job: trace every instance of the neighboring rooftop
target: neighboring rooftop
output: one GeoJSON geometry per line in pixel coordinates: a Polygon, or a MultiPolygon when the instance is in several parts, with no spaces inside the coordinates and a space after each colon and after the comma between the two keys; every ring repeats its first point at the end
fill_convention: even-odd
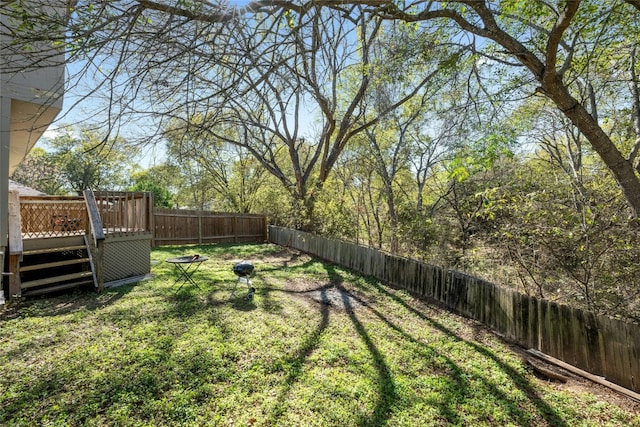
{"type": "Polygon", "coordinates": [[[46,196],[47,194],[32,188],[11,180],[9,180],[9,191],[17,191],[20,196],[46,196]]]}

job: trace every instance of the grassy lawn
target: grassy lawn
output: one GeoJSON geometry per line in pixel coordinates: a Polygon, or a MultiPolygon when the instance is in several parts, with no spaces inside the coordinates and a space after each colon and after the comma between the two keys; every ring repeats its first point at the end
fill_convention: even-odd
{"type": "Polygon", "coordinates": [[[0,311],[0,425],[42,425],[69,426],[129,425],[152,426],[393,426],[466,425],[640,426],[640,406],[573,377],[567,384],[549,383],[534,376],[517,352],[477,324],[427,304],[402,291],[395,290],[335,266],[271,245],[215,245],[159,248],[152,252],[154,279],[110,289],[102,293],[78,292],[27,301],[0,311]],[[201,289],[186,285],[176,293],[176,270],[163,260],[175,256],[195,253],[210,257],[193,276],[201,289]],[[256,266],[254,299],[245,300],[246,286],[234,290],[233,264],[244,259],[256,266]]]}

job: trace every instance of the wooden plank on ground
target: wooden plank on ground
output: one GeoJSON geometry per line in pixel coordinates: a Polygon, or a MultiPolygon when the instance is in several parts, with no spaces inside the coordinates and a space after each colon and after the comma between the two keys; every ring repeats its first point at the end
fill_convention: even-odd
{"type": "Polygon", "coordinates": [[[640,394],[626,388],[620,386],[599,376],[595,375],[564,362],[534,349],[529,349],[528,352],[533,355],[539,358],[562,368],[568,371],[581,376],[599,384],[603,385],[636,400],[640,403],[640,394]]]}

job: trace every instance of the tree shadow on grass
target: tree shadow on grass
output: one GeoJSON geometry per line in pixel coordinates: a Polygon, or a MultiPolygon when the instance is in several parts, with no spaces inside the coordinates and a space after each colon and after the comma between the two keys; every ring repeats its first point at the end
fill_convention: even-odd
{"type": "MultiPolygon", "coordinates": [[[[482,389],[493,396],[507,416],[519,425],[527,425],[531,423],[531,414],[518,407],[513,398],[507,394],[485,376],[474,373],[467,372],[445,354],[417,339],[395,323],[387,316],[365,301],[344,290],[342,294],[347,312],[355,328],[371,354],[378,374],[378,401],[370,416],[360,420],[359,425],[383,425],[387,424],[396,401],[401,400],[396,389],[394,377],[382,353],[377,347],[353,308],[351,298],[357,301],[403,339],[418,347],[420,352],[433,359],[436,354],[448,376],[452,380],[441,393],[440,399],[429,403],[438,408],[441,417],[451,424],[458,424],[462,422],[457,406],[469,398],[469,376],[480,380],[482,389]]],[[[435,329],[449,337],[454,341],[468,346],[480,356],[489,359],[505,373],[537,410],[538,415],[550,425],[563,427],[567,425],[554,408],[542,399],[534,386],[523,375],[500,359],[493,351],[479,344],[460,337],[457,333],[411,306],[398,296],[390,292],[377,282],[373,280],[369,282],[377,291],[386,296],[435,329]]],[[[327,264],[326,270],[334,286],[343,289],[344,279],[332,264],[327,264]]]]}
{"type": "Polygon", "coordinates": [[[201,379],[215,375],[220,368],[207,358],[212,358],[206,352],[193,350],[188,357],[177,359],[180,355],[173,352],[174,337],[131,345],[133,349],[117,358],[110,359],[107,354],[99,361],[101,368],[97,371],[77,353],[64,360],[48,364],[36,372],[30,372],[31,380],[4,397],[0,406],[0,425],[41,425],[44,419],[48,425],[118,424],[126,419],[132,424],[144,421],[150,412],[170,426],[193,420],[184,415],[198,400],[205,401],[211,397],[205,388],[200,389],[201,379]],[[166,393],[180,391],[190,393],[190,397],[183,402],[175,401],[161,408],[157,405],[165,399],[166,393]],[[171,369],[159,369],[160,366],[171,369]]]}
{"type": "Polygon", "coordinates": [[[287,402],[292,388],[302,375],[304,366],[307,360],[314,350],[318,348],[321,337],[327,328],[329,323],[329,305],[321,305],[320,311],[321,315],[321,319],[315,330],[309,335],[306,338],[298,350],[293,354],[284,360],[284,365],[289,366],[288,373],[285,379],[281,390],[272,406],[271,412],[267,414],[267,420],[274,425],[279,425],[278,421],[286,412],[288,408],[287,402]]]}
{"type": "Polygon", "coordinates": [[[362,417],[358,423],[359,426],[379,426],[386,425],[390,415],[392,406],[398,398],[397,390],[393,375],[386,361],[383,353],[378,349],[364,324],[360,321],[355,313],[351,300],[343,286],[344,280],[342,276],[337,272],[332,264],[325,264],[325,268],[333,285],[337,287],[341,291],[344,307],[359,336],[365,344],[372,357],[378,376],[378,399],[370,417],[366,418],[362,417]]]}
{"type": "MultiPolygon", "coordinates": [[[[61,316],[82,311],[95,311],[115,304],[129,293],[135,284],[131,284],[115,288],[111,288],[101,293],[93,291],[78,290],[39,297],[13,303],[8,307],[0,312],[0,322],[21,318],[45,318],[61,316]]],[[[57,340],[46,335],[31,335],[28,340],[24,340],[9,351],[3,352],[4,356],[10,359],[16,357],[18,358],[27,353],[33,348],[40,348],[57,345],[57,340]]]]}
{"type": "MultiPolygon", "coordinates": [[[[397,398],[396,388],[390,369],[385,360],[384,356],[375,345],[364,325],[355,314],[352,297],[342,286],[342,277],[331,267],[323,267],[329,275],[330,283],[323,283],[313,289],[291,290],[281,289],[273,285],[268,277],[269,272],[280,270],[296,270],[304,272],[308,267],[319,262],[311,258],[300,265],[292,265],[286,261],[282,265],[267,269],[263,269],[259,275],[260,283],[256,292],[260,295],[262,307],[270,311],[278,311],[282,309],[281,304],[277,303],[278,299],[270,297],[273,292],[280,292],[292,295],[302,295],[307,296],[312,291],[320,308],[321,319],[315,330],[305,338],[303,342],[296,352],[283,361],[283,365],[288,366],[287,375],[267,417],[269,423],[276,425],[288,409],[288,401],[292,387],[302,376],[307,359],[318,347],[322,336],[329,324],[330,309],[335,296],[328,294],[334,287],[338,289],[342,299],[342,305],[371,354],[378,374],[378,402],[370,419],[363,419],[356,425],[385,425],[392,404],[397,398]]],[[[293,257],[291,261],[296,262],[299,257],[293,257]]]]}
{"type": "MultiPolygon", "coordinates": [[[[229,306],[240,311],[250,311],[257,308],[254,298],[250,297],[249,286],[239,282],[237,277],[231,274],[233,263],[226,263],[224,267],[218,265],[210,266],[205,262],[203,268],[195,271],[192,277],[196,283],[197,287],[190,283],[174,282],[180,278],[181,272],[169,266],[164,266],[158,272],[157,278],[172,283],[171,287],[166,289],[165,296],[174,307],[168,315],[175,315],[203,304],[201,297],[206,294],[206,304],[210,306],[229,306]],[[228,271],[220,269],[228,267],[228,271]]],[[[296,271],[304,271],[312,264],[318,262],[304,254],[282,249],[275,246],[264,252],[257,252],[247,259],[263,259],[265,255],[274,254],[282,255],[275,265],[265,264],[256,269],[251,279],[254,290],[253,295],[259,295],[261,300],[261,308],[271,311],[281,310],[282,306],[277,300],[271,297],[271,292],[277,288],[270,280],[270,273],[281,271],[291,272],[296,271]],[[304,263],[300,264],[300,259],[304,255],[304,263]]],[[[162,251],[164,257],[174,256],[178,253],[194,253],[198,252],[213,259],[236,259],[228,256],[226,252],[237,247],[243,249],[244,245],[233,244],[209,246],[205,245],[188,247],[187,250],[177,247],[162,251]]],[[[265,245],[255,245],[261,247],[265,245]]]]}
{"type": "MultiPolygon", "coordinates": [[[[539,415],[550,425],[562,427],[568,426],[555,409],[540,397],[534,385],[515,369],[504,362],[493,352],[480,344],[464,339],[450,329],[410,305],[398,296],[390,292],[377,281],[372,280],[368,282],[381,293],[387,296],[420,319],[426,322],[435,329],[450,337],[456,342],[461,342],[470,347],[480,355],[494,362],[512,381],[515,386],[530,400],[537,410],[539,415]]],[[[494,384],[482,378],[486,389],[503,402],[511,419],[521,425],[526,425],[530,423],[529,416],[516,406],[510,403],[513,399],[502,391],[494,384]]],[[[406,333],[382,314],[372,309],[375,315],[407,339],[417,342],[412,336],[406,333]]]]}
{"type": "MultiPolygon", "coordinates": [[[[267,417],[271,423],[278,424],[287,410],[288,399],[293,387],[301,378],[307,359],[318,348],[320,340],[329,323],[330,305],[322,302],[331,300],[326,293],[332,287],[338,288],[342,297],[342,304],[356,331],[371,355],[377,375],[377,400],[370,414],[361,416],[357,425],[387,425],[395,406],[402,403],[403,397],[398,389],[394,375],[385,355],[378,347],[371,333],[356,312],[353,298],[359,298],[348,293],[344,287],[344,278],[334,264],[322,264],[331,283],[324,283],[312,290],[320,294],[319,301],[321,319],[314,331],[304,338],[299,348],[282,362],[289,367],[280,390],[267,417]]],[[[471,375],[480,385],[475,387],[492,395],[501,409],[515,424],[527,425],[531,417],[493,381],[481,374],[468,372],[447,355],[408,333],[390,318],[365,301],[359,302],[391,330],[408,342],[427,358],[436,359],[447,378],[438,388],[438,398],[425,398],[424,402],[437,409],[440,417],[448,423],[459,424],[463,422],[458,406],[471,397],[468,391],[470,385],[468,379],[471,375]]],[[[440,332],[451,338],[452,342],[460,342],[468,346],[480,356],[489,359],[505,373],[536,409],[537,415],[542,418],[550,425],[562,426],[566,425],[556,411],[538,395],[536,388],[519,372],[507,364],[488,348],[463,338],[454,331],[413,307],[397,295],[390,292],[376,281],[369,281],[373,288],[440,332]]],[[[258,275],[260,283],[256,286],[262,308],[271,311],[283,310],[279,299],[271,297],[275,291],[291,294],[306,294],[309,289],[299,291],[282,289],[270,282],[270,274],[279,271],[304,272],[319,261],[310,259],[298,264],[300,257],[295,256],[271,268],[262,268],[258,275]]],[[[177,300],[174,307],[176,313],[188,313],[200,308],[204,302],[195,290],[187,293],[177,300]]],[[[230,305],[237,310],[250,310],[256,308],[255,303],[229,298],[215,299],[210,294],[205,305],[230,305]]]]}

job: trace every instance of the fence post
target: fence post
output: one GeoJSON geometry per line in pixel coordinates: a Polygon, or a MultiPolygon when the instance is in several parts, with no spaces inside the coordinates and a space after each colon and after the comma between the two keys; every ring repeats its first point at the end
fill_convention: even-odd
{"type": "Polygon", "coordinates": [[[156,246],[156,242],[155,237],[156,237],[155,226],[155,207],[153,193],[148,193],[147,206],[147,216],[146,221],[148,229],[151,233],[151,246],[154,247],[156,246]]]}
{"type": "Polygon", "coordinates": [[[238,234],[237,219],[238,219],[236,215],[233,216],[232,228],[232,232],[234,243],[237,243],[238,241],[238,234]]]}
{"type": "Polygon", "coordinates": [[[268,216],[264,215],[263,220],[263,226],[264,238],[264,242],[269,242],[269,229],[268,224],[267,217],[268,216]]]}

